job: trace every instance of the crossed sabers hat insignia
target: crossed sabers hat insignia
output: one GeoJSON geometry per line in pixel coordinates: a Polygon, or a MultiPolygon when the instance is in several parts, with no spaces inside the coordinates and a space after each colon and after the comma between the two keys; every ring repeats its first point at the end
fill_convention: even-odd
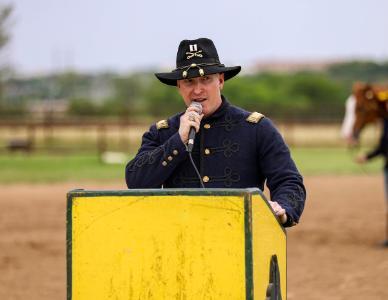
{"type": "Polygon", "coordinates": [[[187,59],[191,59],[191,58],[196,56],[197,57],[203,58],[202,57],[204,56],[200,53],[202,53],[202,50],[198,50],[200,51],[186,52],[187,58],[187,59]]]}

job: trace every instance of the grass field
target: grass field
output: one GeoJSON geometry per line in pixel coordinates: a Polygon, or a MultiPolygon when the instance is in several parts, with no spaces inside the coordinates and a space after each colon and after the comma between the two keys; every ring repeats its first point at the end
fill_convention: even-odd
{"type": "Polygon", "coordinates": [[[0,183],[43,182],[59,182],[64,181],[93,180],[116,181],[121,178],[124,181],[124,165],[112,164],[105,164],[101,162],[96,154],[68,155],[61,155],[31,154],[27,155],[17,154],[13,155],[0,155],[0,183]]]}
{"type": "MultiPolygon", "coordinates": [[[[124,171],[125,163],[119,164],[107,164],[102,162],[96,154],[77,154],[66,155],[28,154],[17,153],[13,154],[0,154],[0,183],[41,182],[55,182],[85,180],[92,180],[111,181],[124,180],[124,171]]],[[[292,148],[292,155],[299,169],[303,175],[335,174],[356,174],[375,173],[380,171],[382,167],[382,162],[379,158],[362,166],[355,164],[353,160],[356,153],[343,148],[292,148]]]]}
{"type": "Polygon", "coordinates": [[[313,175],[330,174],[334,175],[375,173],[381,171],[383,163],[381,159],[376,159],[363,165],[356,164],[354,161],[355,156],[359,153],[367,152],[367,149],[363,149],[355,151],[344,148],[295,148],[290,151],[292,151],[292,155],[299,169],[303,175],[313,175]]]}

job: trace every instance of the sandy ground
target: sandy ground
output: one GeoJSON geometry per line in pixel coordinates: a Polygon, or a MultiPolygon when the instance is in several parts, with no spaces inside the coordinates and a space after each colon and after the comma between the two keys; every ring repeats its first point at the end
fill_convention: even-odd
{"type": "MultiPolygon", "coordinates": [[[[319,176],[306,178],[308,197],[305,212],[298,226],[288,230],[288,300],[329,299],[388,299],[388,249],[377,246],[384,239],[385,213],[381,175],[369,176],[319,176]]],[[[16,299],[43,300],[66,299],[66,260],[65,256],[66,220],[66,192],[74,188],[97,189],[125,189],[122,183],[105,184],[85,183],[80,184],[63,183],[46,185],[20,185],[0,186],[0,299],[12,300],[16,299]]]]}

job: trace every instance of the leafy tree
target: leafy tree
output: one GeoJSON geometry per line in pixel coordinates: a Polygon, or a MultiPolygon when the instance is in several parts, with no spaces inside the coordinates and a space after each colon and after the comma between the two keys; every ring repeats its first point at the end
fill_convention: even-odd
{"type": "Polygon", "coordinates": [[[5,6],[0,4],[0,49],[4,48],[8,42],[10,38],[10,36],[8,32],[8,28],[7,28],[10,15],[11,15],[13,9],[11,5],[9,5],[5,6]]]}
{"type": "Polygon", "coordinates": [[[337,117],[342,115],[342,111],[343,103],[347,96],[346,90],[338,83],[332,80],[323,74],[315,73],[300,73],[295,75],[290,82],[288,93],[294,96],[298,106],[296,108],[301,110],[295,115],[300,117],[304,115],[311,118],[316,118],[316,116],[331,118],[329,117],[337,117]]]}
{"type": "Polygon", "coordinates": [[[89,99],[81,98],[75,98],[70,100],[68,111],[69,114],[77,116],[92,116],[99,115],[101,114],[101,110],[99,106],[96,103],[89,99]]]}
{"type": "MultiPolygon", "coordinates": [[[[8,30],[8,26],[9,18],[12,12],[12,6],[10,5],[1,5],[0,3],[0,54],[9,41],[10,37],[8,30]]],[[[3,89],[3,79],[4,67],[1,62],[0,65],[0,110],[2,109],[3,89]]]]}
{"type": "Polygon", "coordinates": [[[350,61],[352,62],[341,63],[335,64],[329,67],[327,73],[333,78],[345,82],[349,85],[355,81],[378,82],[388,82],[388,62],[383,62],[379,63],[370,61],[350,61]]]}
{"type": "Polygon", "coordinates": [[[111,101],[113,105],[117,108],[118,115],[127,118],[135,115],[145,107],[143,100],[149,85],[150,74],[135,73],[127,76],[116,77],[114,81],[114,86],[115,90],[114,97],[115,101],[111,101]]]}
{"type": "Polygon", "coordinates": [[[171,116],[171,115],[184,110],[185,107],[182,99],[178,92],[177,88],[169,86],[162,84],[157,80],[153,80],[145,94],[146,107],[146,111],[153,116],[158,117],[165,118],[171,116]]]}

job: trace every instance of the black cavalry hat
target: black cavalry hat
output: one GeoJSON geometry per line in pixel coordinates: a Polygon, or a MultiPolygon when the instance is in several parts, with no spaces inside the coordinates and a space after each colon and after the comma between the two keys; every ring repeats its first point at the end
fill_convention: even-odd
{"type": "Polygon", "coordinates": [[[182,40],[178,48],[176,63],[176,69],[168,73],[156,73],[155,76],[163,83],[174,86],[177,86],[177,80],[192,78],[217,73],[224,73],[225,80],[232,78],[240,72],[241,68],[240,66],[226,67],[222,64],[220,62],[216,48],[212,40],[205,38],[201,38],[194,40],[182,40]]]}

